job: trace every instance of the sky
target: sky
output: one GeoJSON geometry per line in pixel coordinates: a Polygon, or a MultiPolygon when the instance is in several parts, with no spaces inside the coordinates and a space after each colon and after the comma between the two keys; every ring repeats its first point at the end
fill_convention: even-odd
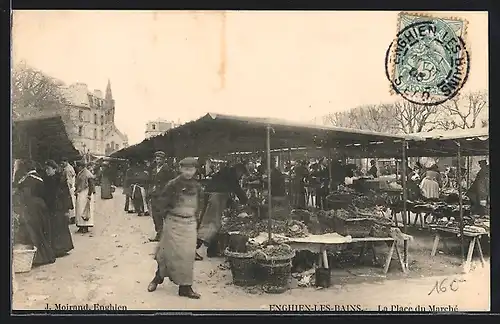
{"type": "MultiPolygon", "coordinates": [[[[67,84],[82,82],[88,84],[90,90],[99,89],[104,92],[108,78],[111,82],[116,109],[115,121],[118,128],[129,136],[129,145],[143,141],[146,122],[160,118],[184,122],[195,119],[209,112],[246,116],[279,118],[306,123],[329,113],[346,110],[361,105],[395,101],[400,98],[390,94],[384,66],[385,53],[397,32],[397,11],[323,11],[319,12],[281,11],[66,11],[13,11],[12,58],[14,64],[22,60],[67,84]]],[[[462,91],[481,90],[488,89],[488,20],[486,12],[431,12],[442,17],[459,17],[468,21],[465,39],[471,58],[469,78],[462,91]]]]}

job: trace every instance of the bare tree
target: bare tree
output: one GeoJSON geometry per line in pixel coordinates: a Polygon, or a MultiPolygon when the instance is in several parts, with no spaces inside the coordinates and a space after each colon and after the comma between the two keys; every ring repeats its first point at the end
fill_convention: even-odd
{"type": "Polygon", "coordinates": [[[56,110],[62,107],[66,101],[61,90],[62,83],[40,71],[28,66],[24,61],[13,68],[12,75],[12,104],[14,115],[19,117],[39,114],[51,110],[56,110]]]}
{"type": "Polygon", "coordinates": [[[382,107],[387,111],[387,115],[393,117],[397,133],[398,131],[406,134],[427,131],[431,131],[438,127],[438,121],[443,117],[440,113],[440,109],[436,106],[428,106],[416,104],[405,100],[401,100],[391,104],[383,104],[382,107]]]}
{"type": "Polygon", "coordinates": [[[462,129],[475,128],[478,124],[485,125],[485,120],[487,123],[487,119],[480,119],[488,113],[488,95],[487,91],[476,91],[458,95],[444,103],[440,107],[447,116],[444,122],[440,122],[440,127],[446,129],[453,129],[458,128],[462,129]]]}
{"type": "Polygon", "coordinates": [[[323,123],[329,125],[340,127],[352,128],[355,126],[350,118],[349,113],[351,111],[342,111],[340,112],[330,113],[330,114],[323,116],[323,123]]]}
{"type": "Polygon", "coordinates": [[[391,111],[386,109],[383,105],[367,105],[358,107],[351,110],[351,117],[356,128],[380,132],[393,133],[396,128],[396,124],[391,111]]]}
{"type": "Polygon", "coordinates": [[[332,113],[324,117],[324,122],[335,126],[383,132],[394,132],[395,127],[394,120],[390,114],[390,111],[385,109],[381,106],[377,105],[366,105],[351,109],[347,111],[332,113]]]}

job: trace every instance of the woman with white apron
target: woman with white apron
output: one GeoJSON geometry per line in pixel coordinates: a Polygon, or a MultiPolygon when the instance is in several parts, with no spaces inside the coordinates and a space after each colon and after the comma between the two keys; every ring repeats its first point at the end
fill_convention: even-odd
{"type": "Polygon", "coordinates": [[[75,184],[75,194],[76,198],[75,211],[76,225],[78,229],[77,233],[87,233],[90,227],[94,227],[94,205],[93,196],[95,193],[94,176],[86,167],[84,162],[80,161],[78,164],[78,169],[75,184]]]}

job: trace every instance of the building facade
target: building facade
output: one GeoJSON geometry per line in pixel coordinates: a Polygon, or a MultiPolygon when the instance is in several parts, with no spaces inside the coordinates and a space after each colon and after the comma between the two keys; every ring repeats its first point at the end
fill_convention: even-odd
{"type": "Polygon", "coordinates": [[[170,129],[171,129],[177,126],[174,122],[170,121],[167,121],[160,119],[154,121],[150,121],[146,123],[145,138],[148,138],[162,134],[170,129]]]}
{"type": "Polygon", "coordinates": [[[104,96],[100,90],[89,91],[88,86],[84,83],[76,83],[62,89],[67,102],[64,109],[69,121],[66,126],[68,134],[76,149],[83,153],[89,153],[95,155],[107,155],[129,145],[127,136],[119,131],[115,124],[115,102],[112,95],[110,80],[109,79],[104,96]]]}

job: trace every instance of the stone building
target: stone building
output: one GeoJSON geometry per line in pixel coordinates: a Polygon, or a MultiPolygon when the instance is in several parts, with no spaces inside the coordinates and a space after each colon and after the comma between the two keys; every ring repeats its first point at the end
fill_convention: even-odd
{"type": "Polygon", "coordinates": [[[90,91],[85,83],[74,83],[67,87],[62,89],[67,102],[65,106],[65,114],[68,118],[69,122],[66,126],[68,134],[76,149],[83,153],[89,153],[95,155],[107,155],[129,145],[127,136],[119,131],[115,124],[115,102],[112,95],[111,84],[109,79],[104,96],[100,90],[90,91]]]}
{"type": "Polygon", "coordinates": [[[145,138],[148,138],[162,134],[168,130],[177,126],[174,122],[160,119],[158,119],[154,121],[150,121],[146,123],[145,138]]]}

